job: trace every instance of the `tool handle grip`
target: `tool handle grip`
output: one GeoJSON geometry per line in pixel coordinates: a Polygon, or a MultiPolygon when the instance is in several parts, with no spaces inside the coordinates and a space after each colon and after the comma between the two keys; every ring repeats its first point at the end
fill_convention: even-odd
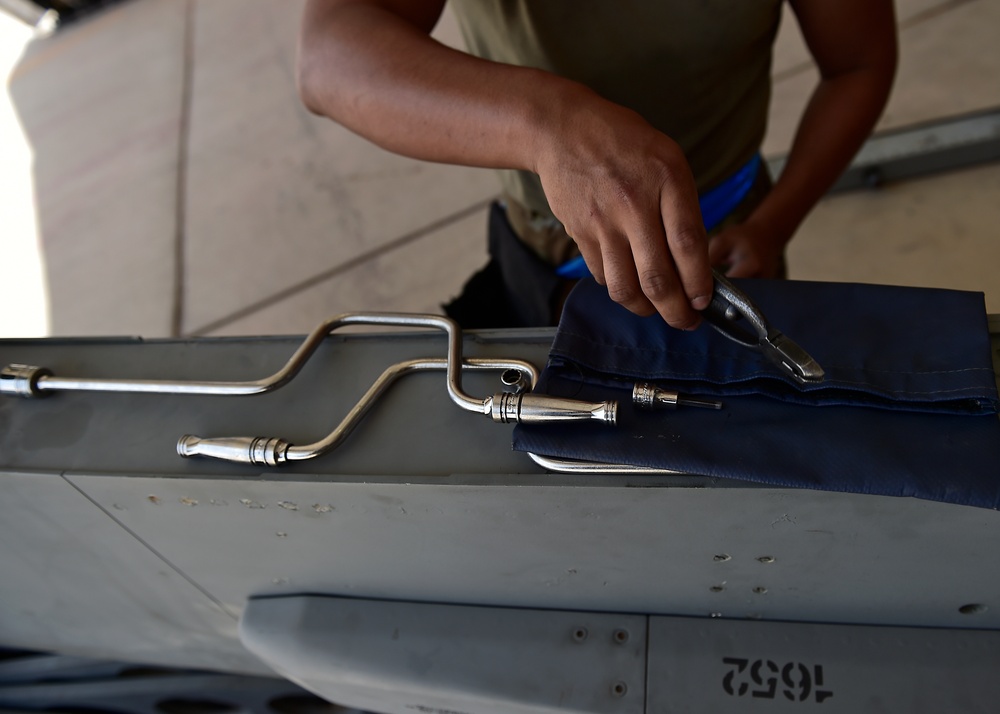
{"type": "Polygon", "coordinates": [[[594,420],[613,426],[617,423],[617,401],[590,402],[538,394],[521,394],[501,393],[492,397],[492,418],[498,423],[547,423],[594,420]]]}
{"type": "Polygon", "coordinates": [[[180,456],[186,457],[202,456],[237,463],[272,466],[286,462],[289,443],[277,438],[261,437],[235,437],[203,438],[192,435],[185,435],[178,440],[177,451],[180,456]]]}

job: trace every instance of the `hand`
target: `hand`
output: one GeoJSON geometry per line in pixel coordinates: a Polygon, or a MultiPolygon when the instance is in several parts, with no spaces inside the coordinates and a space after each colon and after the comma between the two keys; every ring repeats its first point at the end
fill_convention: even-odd
{"type": "Polygon", "coordinates": [[[676,143],[649,125],[640,115],[590,93],[561,113],[561,119],[544,134],[540,156],[535,166],[552,211],[575,241],[596,281],[607,286],[611,299],[643,317],[658,312],[669,325],[682,329],[694,329],[702,320],[698,312],[709,304],[714,286],[708,257],[707,242],[699,211],[695,184],[685,157],[676,143]]]}
{"type": "Polygon", "coordinates": [[[784,265],[783,256],[787,240],[762,224],[748,222],[728,227],[709,239],[709,254],[712,265],[722,270],[727,277],[782,278],[784,265]]]}

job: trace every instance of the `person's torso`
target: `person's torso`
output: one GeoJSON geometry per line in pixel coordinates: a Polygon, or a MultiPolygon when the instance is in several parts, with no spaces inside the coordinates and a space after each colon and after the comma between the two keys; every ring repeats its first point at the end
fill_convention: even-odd
{"type": "MultiPolygon", "coordinates": [[[[782,0],[617,0],[613,2],[581,2],[577,0],[450,0],[471,54],[499,62],[545,69],[587,85],[606,98],[633,109],[683,147],[700,190],[710,188],[734,172],[758,151],[765,132],[770,92],[771,53],[780,18],[782,0]]],[[[533,212],[549,213],[537,176],[526,172],[502,172],[504,190],[533,212]]]]}

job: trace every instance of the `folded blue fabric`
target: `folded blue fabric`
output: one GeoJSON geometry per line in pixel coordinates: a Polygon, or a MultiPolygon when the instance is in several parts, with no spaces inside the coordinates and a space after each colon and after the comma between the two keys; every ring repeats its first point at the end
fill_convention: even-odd
{"type": "Polygon", "coordinates": [[[772,324],[802,346],[827,372],[822,384],[799,385],[755,351],[732,342],[706,325],[691,333],[669,329],[658,317],[640,318],[611,302],[604,288],[587,279],[569,296],[538,391],[556,395],[621,401],[618,428],[595,425],[518,426],[514,433],[514,448],[556,457],[648,466],[780,486],[914,497],[993,508],[1000,508],[1000,408],[982,294],[957,291],[850,284],[734,280],[760,306],[772,324]],[[629,405],[632,383],[641,380],[694,395],[713,395],[723,401],[723,410],[682,409],[671,412],[641,412],[629,405]]]}

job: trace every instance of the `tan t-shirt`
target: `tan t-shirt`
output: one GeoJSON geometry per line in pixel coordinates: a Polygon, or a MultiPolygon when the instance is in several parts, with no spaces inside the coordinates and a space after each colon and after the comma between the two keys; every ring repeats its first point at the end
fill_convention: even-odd
{"type": "MultiPolygon", "coordinates": [[[[509,64],[541,68],[585,84],[609,100],[629,107],[681,145],[690,163],[700,191],[710,188],[731,175],[758,150],[765,133],[769,100],[772,47],[780,19],[781,0],[450,0],[471,54],[509,64]]],[[[501,171],[503,190],[534,216],[552,216],[537,176],[528,171],[501,171]]]]}

